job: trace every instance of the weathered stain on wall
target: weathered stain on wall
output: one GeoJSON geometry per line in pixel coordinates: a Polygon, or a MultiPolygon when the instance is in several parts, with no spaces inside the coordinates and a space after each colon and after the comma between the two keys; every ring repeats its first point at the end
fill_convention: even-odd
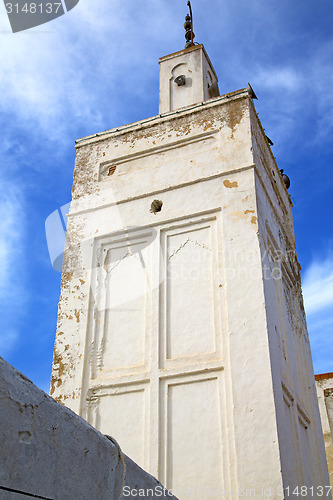
{"type": "Polygon", "coordinates": [[[228,180],[224,180],[226,181],[223,181],[224,186],[228,188],[233,188],[238,187],[238,185],[237,181],[231,182],[228,180]]]}

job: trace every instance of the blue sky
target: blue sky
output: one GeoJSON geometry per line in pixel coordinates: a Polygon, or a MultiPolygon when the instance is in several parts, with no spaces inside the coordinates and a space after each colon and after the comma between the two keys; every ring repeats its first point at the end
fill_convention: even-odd
{"type": "MultiPolygon", "coordinates": [[[[48,390],[60,287],[60,274],[52,269],[48,254],[44,225],[49,214],[70,201],[75,154],[74,139],[158,114],[158,58],[184,48],[183,21],[187,11],[186,0],[80,0],[78,6],[65,15],[45,25],[20,33],[12,34],[4,6],[0,3],[0,118],[2,138],[0,152],[0,182],[2,195],[0,199],[0,354],[42,388],[48,390]]],[[[196,41],[204,44],[218,75],[221,94],[244,88],[249,81],[260,99],[255,104],[266,133],[274,141],[273,151],[279,165],[290,177],[298,257],[302,267],[303,285],[315,372],[319,373],[333,371],[333,236],[332,232],[333,194],[332,158],[333,154],[333,5],[331,0],[192,0],[196,41]]]]}

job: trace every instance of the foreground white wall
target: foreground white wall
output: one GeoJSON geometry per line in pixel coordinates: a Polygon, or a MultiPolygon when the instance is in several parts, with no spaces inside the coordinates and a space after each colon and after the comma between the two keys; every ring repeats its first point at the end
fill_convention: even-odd
{"type": "Polygon", "coordinates": [[[149,498],[175,498],[165,491],[162,485],[119,451],[116,445],[67,408],[57,403],[50,397],[35,386],[26,377],[0,358],[0,500],[18,500],[32,498],[59,500],[120,500],[124,471],[126,475],[122,498],[132,498],[144,494],[149,498]]]}

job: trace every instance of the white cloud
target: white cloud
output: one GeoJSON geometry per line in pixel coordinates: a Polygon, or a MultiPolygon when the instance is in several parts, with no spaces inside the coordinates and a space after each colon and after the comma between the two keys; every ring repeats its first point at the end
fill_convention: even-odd
{"type": "Polygon", "coordinates": [[[324,260],[314,260],[308,269],[304,271],[303,280],[303,291],[308,327],[311,343],[314,367],[315,373],[324,373],[333,371],[333,358],[332,360],[333,347],[333,258],[330,257],[324,260]]]}
{"type": "MultiPolygon", "coordinates": [[[[126,107],[124,101],[115,102],[113,89],[123,87],[129,89],[123,94],[140,92],[141,86],[133,82],[134,74],[141,78],[143,72],[133,71],[139,63],[144,69],[141,41],[133,39],[135,31],[140,29],[140,17],[142,13],[132,14],[137,4],[132,0],[125,2],[121,0],[101,0],[92,4],[87,0],[80,0],[79,4],[70,12],[51,22],[34,29],[11,35],[0,34],[0,45],[4,46],[0,53],[0,65],[2,69],[0,76],[1,98],[0,109],[11,117],[19,117],[19,122],[54,139],[65,137],[68,132],[68,126],[74,122],[89,123],[92,130],[98,130],[102,127],[103,117],[107,116],[111,127],[117,124],[117,114],[126,107]],[[110,88],[110,100],[105,100],[105,86],[110,88]]],[[[143,21],[150,25],[156,37],[161,25],[154,18],[157,14],[155,4],[150,0],[144,8],[145,13],[151,5],[150,17],[143,21]]],[[[8,21],[4,15],[0,22],[0,32],[9,28],[8,21]]],[[[167,5],[157,3],[160,8],[159,16],[163,18],[167,5]]],[[[157,59],[152,63],[158,72],[157,59]]],[[[149,44],[149,36],[144,43],[149,44]]]]}
{"type": "Polygon", "coordinates": [[[29,292],[26,288],[25,283],[25,268],[26,264],[24,254],[24,247],[23,243],[25,236],[25,213],[23,209],[23,198],[22,193],[19,189],[14,187],[7,182],[2,182],[2,197],[0,201],[0,313],[2,317],[2,323],[0,333],[0,346],[6,346],[8,340],[8,349],[12,349],[14,343],[18,338],[18,334],[14,332],[13,327],[19,311],[23,311],[29,299],[29,292]]]}
{"type": "MultiPolygon", "coordinates": [[[[82,62],[89,51],[87,40],[84,36],[86,30],[91,29],[90,23],[93,21],[102,26],[106,18],[96,13],[100,10],[96,4],[91,11],[90,17],[84,15],[87,10],[87,3],[83,1],[73,11],[76,15],[69,13],[50,23],[34,30],[1,37],[0,42],[3,47],[6,43],[6,50],[0,51],[0,63],[2,70],[0,77],[0,85],[2,89],[2,97],[0,106],[3,112],[14,113],[19,117],[21,122],[30,122],[32,126],[56,138],[66,132],[68,124],[83,117],[85,121],[90,121],[93,126],[98,126],[100,119],[100,113],[99,108],[96,104],[96,96],[87,85],[86,65],[82,62]],[[71,19],[71,28],[69,31],[67,18],[71,19]]],[[[4,27],[6,19],[2,19],[0,28],[4,27]]],[[[98,64],[96,64],[96,74],[98,71],[98,64]]]]}
{"type": "Polygon", "coordinates": [[[17,271],[19,267],[18,259],[21,252],[21,246],[22,232],[24,217],[22,206],[18,191],[3,182],[3,193],[0,202],[0,293],[2,297],[6,293],[11,289],[11,278],[17,271]]]}
{"type": "Polygon", "coordinates": [[[315,260],[305,272],[303,278],[303,291],[306,311],[308,315],[316,313],[330,308],[331,313],[333,316],[333,259],[328,259],[321,262],[315,260]]]}
{"type": "Polygon", "coordinates": [[[30,299],[30,292],[26,285],[26,261],[24,249],[24,242],[26,239],[26,218],[24,196],[23,191],[12,183],[0,179],[2,191],[0,202],[0,312],[1,318],[0,341],[0,356],[6,356],[16,348],[20,341],[19,330],[17,326],[17,320],[25,310],[30,299]]]}
{"type": "MultiPolygon", "coordinates": [[[[68,125],[74,122],[89,123],[92,132],[121,124],[128,110],[125,102],[115,90],[123,86],[123,96],[136,95],[149,98],[152,80],[158,73],[157,58],[176,48],[181,49],[184,41],[182,23],[187,10],[186,3],[171,6],[164,0],[147,0],[139,6],[134,0],[97,0],[80,0],[79,4],[69,13],[47,24],[25,32],[0,36],[0,44],[7,46],[0,53],[2,99],[0,109],[12,116],[14,112],[20,120],[53,139],[68,137],[68,125]],[[111,100],[106,99],[108,87],[111,100]]],[[[260,2],[253,2],[246,9],[260,29],[249,29],[248,24],[235,13],[240,9],[232,4],[226,6],[214,5],[215,16],[230,27],[229,37],[210,33],[211,18],[203,5],[196,5],[196,28],[198,41],[210,43],[213,63],[221,77],[221,89],[223,93],[223,75],[227,71],[233,75],[233,82],[242,79],[241,85],[246,86],[243,75],[250,80],[260,97],[270,96],[265,101],[265,126],[273,137],[288,139],[297,119],[299,124],[306,113],[312,116],[314,125],[311,129],[311,141],[319,134],[329,134],[332,129],[333,101],[329,98],[333,75],[328,58],[333,48],[313,43],[305,56],[301,53],[298,60],[286,57],[286,62],[267,64],[267,54],[274,54],[276,41],[272,31],[281,38],[281,25],[261,24],[267,13],[260,2]],[[235,50],[233,25],[242,22],[251,41],[252,51],[248,51],[248,40],[243,50],[235,50]],[[220,47],[234,56],[227,62],[220,55],[220,47]],[[267,45],[261,57],[255,56],[263,40],[267,45]],[[307,105],[303,106],[305,93],[307,105]]],[[[0,20],[0,30],[9,30],[8,20],[4,14],[0,20]]],[[[278,8],[270,7],[271,14],[278,8]]],[[[156,111],[158,99],[156,95],[156,111]]]]}
{"type": "Polygon", "coordinates": [[[294,92],[300,89],[303,83],[303,79],[301,74],[291,67],[278,67],[274,66],[270,68],[261,68],[258,73],[256,79],[256,84],[260,85],[262,89],[274,90],[279,93],[286,91],[292,91],[294,92]]]}

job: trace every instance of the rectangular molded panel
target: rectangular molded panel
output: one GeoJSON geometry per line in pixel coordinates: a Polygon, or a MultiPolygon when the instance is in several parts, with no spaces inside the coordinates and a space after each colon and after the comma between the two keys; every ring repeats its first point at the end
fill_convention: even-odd
{"type": "Polygon", "coordinates": [[[146,282],[143,267],[139,257],[140,245],[135,243],[131,247],[127,245],[119,248],[110,249],[110,270],[107,275],[106,285],[107,301],[107,306],[105,318],[105,342],[104,365],[113,369],[144,364],[144,344],[146,301],[146,282]]]}
{"type": "Polygon", "coordinates": [[[164,326],[166,339],[166,360],[211,354],[216,352],[217,302],[214,287],[216,288],[218,279],[215,240],[213,233],[216,219],[204,222],[194,222],[187,224],[180,228],[166,230],[162,239],[166,261],[165,266],[164,293],[163,302],[165,322],[164,326]]]}
{"type": "Polygon", "coordinates": [[[167,400],[167,418],[166,469],[167,487],[173,490],[174,494],[180,498],[188,496],[193,500],[201,500],[209,497],[203,493],[216,488],[219,492],[223,487],[222,444],[219,377],[203,380],[198,380],[172,384],[168,385],[167,400]],[[192,489],[190,496],[188,489],[192,489]]]}
{"type": "Polygon", "coordinates": [[[150,304],[149,271],[151,263],[149,246],[151,242],[149,238],[134,234],[122,241],[113,242],[104,242],[101,246],[98,259],[98,292],[97,309],[95,313],[95,343],[98,347],[95,360],[99,367],[99,371],[128,370],[145,365],[146,353],[148,308],[150,304]]]}
{"type": "Polygon", "coordinates": [[[142,467],[146,467],[145,460],[145,446],[147,445],[146,426],[146,389],[141,387],[120,392],[120,389],[113,390],[106,394],[98,397],[96,421],[96,428],[104,434],[108,434],[116,439],[124,453],[142,467]]]}
{"type": "Polygon", "coordinates": [[[283,477],[284,487],[288,487],[288,485],[292,491],[298,484],[303,484],[298,474],[297,466],[299,458],[298,449],[297,451],[298,446],[296,432],[296,426],[294,416],[294,400],[291,400],[290,396],[283,388],[283,413],[281,416],[279,423],[281,429],[280,432],[281,437],[279,442],[281,456],[284,464],[283,473],[283,477]]]}

